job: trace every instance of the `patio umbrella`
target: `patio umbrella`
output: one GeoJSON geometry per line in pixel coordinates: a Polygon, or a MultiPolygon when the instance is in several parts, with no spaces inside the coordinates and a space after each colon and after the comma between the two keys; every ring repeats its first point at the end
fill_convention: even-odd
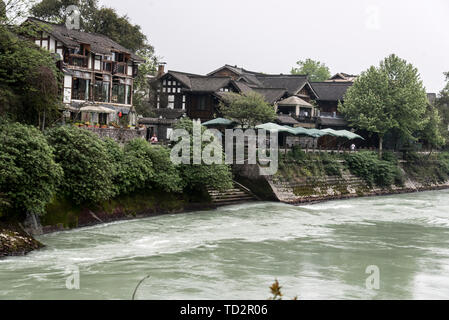
{"type": "Polygon", "coordinates": [[[211,120],[204,123],[202,124],[207,127],[212,126],[228,126],[232,125],[236,123],[235,121],[223,118],[218,118],[211,120]]]}

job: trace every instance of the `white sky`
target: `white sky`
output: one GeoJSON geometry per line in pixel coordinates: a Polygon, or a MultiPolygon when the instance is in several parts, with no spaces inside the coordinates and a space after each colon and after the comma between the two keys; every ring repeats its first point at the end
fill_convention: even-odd
{"type": "Polygon", "coordinates": [[[101,4],[115,8],[121,14],[127,14],[133,23],[139,24],[151,43],[167,65],[168,69],[203,74],[207,73],[225,64],[238,65],[250,70],[271,73],[288,73],[298,60],[308,58],[322,61],[331,69],[331,73],[343,72],[357,74],[372,65],[376,65],[389,54],[394,53],[407,60],[418,68],[428,92],[439,92],[444,84],[443,71],[449,71],[449,1],[443,0],[247,0],[100,0],[101,4]]]}

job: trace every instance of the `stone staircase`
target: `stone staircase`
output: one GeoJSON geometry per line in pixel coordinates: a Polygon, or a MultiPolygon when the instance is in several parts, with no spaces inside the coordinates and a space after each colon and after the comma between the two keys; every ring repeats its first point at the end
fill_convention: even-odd
{"type": "Polygon", "coordinates": [[[235,182],[233,188],[223,191],[212,189],[208,189],[209,194],[211,197],[214,204],[218,206],[231,205],[246,202],[254,201],[258,200],[250,191],[243,186],[235,182]]]}

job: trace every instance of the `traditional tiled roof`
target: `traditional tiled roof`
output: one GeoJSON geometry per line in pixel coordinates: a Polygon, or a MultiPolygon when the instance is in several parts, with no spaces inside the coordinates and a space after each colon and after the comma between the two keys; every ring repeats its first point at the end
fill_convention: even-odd
{"type": "Polygon", "coordinates": [[[311,86],[318,96],[318,100],[325,101],[344,101],[344,96],[349,87],[353,86],[353,82],[310,82],[311,86]]]}
{"type": "Polygon", "coordinates": [[[244,82],[248,86],[252,88],[285,88],[291,95],[295,94],[305,86],[308,80],[306,75],[294,75],[272,74],[264,74],[264,73],[247,70],[243,68],[226,64],[226,65],[208,74],[210,76],[226,68],[240,77],[236,80],[239,82],[244,82]]]}
{"type": "Polygon", "coordinates": [[[287,91],[283,88],[253,88],[253,91],[262,95],[267,103],[272,104],[273,104],[280,99],[285,95],[287,91]]]}
{"type": "Polygon", "coordinates": [[[195,77],[190,77],[190,81],[191,85],[190,89],[191,91],[200,92],[215,92],[229,85],[229,83],[233,80],[229,77],[211,77],[203,76],[197,77],[199,76],[195,77]]]}
{"type": "Polygon", "coordinates": [[[90,50],[94,53],[104,55],[109,55],[113,52],[123,52],[129,54],[132,60],[143,62],[144,60],[136,55],[135,53],[112,40],[106,36],[100,34],[83,32],[77,30],[69,29],[63,24],[57,24],[51,23],[32,17],[26,20],[43,27],[45,32],[49,34],[69,48],[77,48],[81,44],[86,44],[90,45],[90,50]]]}
{"type": "Polygon", "coordinates": [[[307,76],[301,75],[263,75],[256,78],[261,82],[263,87],[268,88],[285,88],[290,95],[294,95],[305,86],[308,81],[307,76]]]}

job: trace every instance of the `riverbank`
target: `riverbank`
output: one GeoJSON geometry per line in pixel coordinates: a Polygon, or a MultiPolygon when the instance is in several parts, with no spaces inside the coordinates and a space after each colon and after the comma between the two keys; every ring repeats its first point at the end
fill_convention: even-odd
{"type": "Polygon", "coordinates": [[[24,231],[20,225],[15,223],[0,223],[0,258],[8,256],[20,256],[25,255],[30,252],[44,247],[45,246],[31,236],[31,235],[24,231]]]}

